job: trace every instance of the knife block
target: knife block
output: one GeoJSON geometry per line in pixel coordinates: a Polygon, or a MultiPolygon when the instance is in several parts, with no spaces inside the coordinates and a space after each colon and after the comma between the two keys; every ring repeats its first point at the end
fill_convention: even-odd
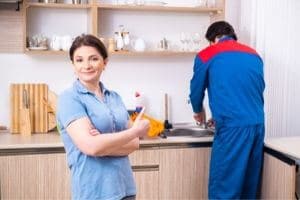
{"type": "Polygon", "coordinates": [[[46,133],[56,127],[55,115],[56,103],[56,95],[48,89],[48,85],[41,83],[33,84],[25,83],[20,84],[10,84],[10,94],[11,110],[10,114],[11,118],[11,122],[10,127],[11,133],[17,133],[28,134],[29,130],[33,133],[46,133]],[[24,90],[26,91],[28,100],[28,109],[24,108],[23,104],[24,100],[24,90]]]}

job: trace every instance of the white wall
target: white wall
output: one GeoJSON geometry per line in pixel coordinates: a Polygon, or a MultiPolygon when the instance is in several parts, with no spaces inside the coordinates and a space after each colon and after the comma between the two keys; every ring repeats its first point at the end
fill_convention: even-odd
{"type": "MultiPolygon", "coordinates": [[[[107,87],[115,90],[120,93],[124,101],[128,108],[133,107],[133,96],[135,91],[140,91],[146,97],[148,113],[153,116],[163,120],[163,97],[164,93],[168,93],[170,97],[170,120],[173,122],[186,122],[193,121],[191,108],[187,103],[189,88],[189,81],[191,77],[194,55],[185,55],[187,56],[163,57],[155,56],[135,57],[115,56],[111,57],[107,69],[102,78],[107,87]]],[[[0,124],[9,126],[9,108],[10,104],[9,99],[9,87],[10,83],[33,82],[40,82],[47,83],[54,92],[59,93],[64,89],[70,86],[74,79],[72,68],[67,55],[36,55],[14,54],[0,54],[1,67],[0,84],[0,124]]],[[[179,37],[180,31],[186,30],[190,32],[205,32],[204,27],[200,25],[201,20],[207,20],[204,16],[191,14],[183,16],[179,13],[175,13],[163,14],[163,20],[160,15],[154,13],[150,26],[155,26],[155,30],[164,30],[163,35],[159,31],[155,31],[152,38],[160,38],[165,35],[169,37],[173,44],[179,43],[179,37]],[[179,26],[180,22],[184,25],[179,26]]],[[[69,33],[68,27],[78,27],[69,31],[75,35],[86,28],[86,21],[85,16],[82,11],[75,14],[79,20],[68,21],[68,23],[64,23],[60,22],[61,12],[49,19],[42,16],[48,12],[47,8],[44,12],[32,11],[43,17],[36,18],[32,26],[33,33],[39,31],[50,34],[55,34],[55,29],[44,26],[39,30],[37,23],[50,24],[56,22],[55,27],[59,30],[64,30],[59,34],[65,34],[69,33]]],[[[238,24],[238,3],[234,0],[227,0],[226,11],[226,19],[235,25],[238,24]]],[[[146,27],[137,27],[132,26],[132,22],[128,22],[127,26],[138,35],[142,34],[141,30],[147,32],[147,28],[153,28],[148,26],[143,22],[143,18],[134,18],[136,24],[144,24],[146,27]]],[[[118,25],[113,19],[109,24],[114,28],[118,25]]],[[[187,3],[187,1],[181,1],[177,0],[176,3],[187,3]]],[[[203,21],[204,24],[209,25],[208,21],[203,21]]],[[[145,39],[152,37],[145,35],[145,39]]],[[[149,13],[145,15],[149,18],[149,13]]]]}

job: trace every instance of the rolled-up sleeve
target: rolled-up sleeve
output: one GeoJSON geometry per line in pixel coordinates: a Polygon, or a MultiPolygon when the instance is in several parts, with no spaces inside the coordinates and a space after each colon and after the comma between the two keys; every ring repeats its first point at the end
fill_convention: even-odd
{"type": "Polygon", "coordinates": [[[75,95],[71,93],[65,93],[61,95],[60,94],[58,101],[57,118],[60,128],[62,128],[66,129],[69,124],[77,119],[87,116],[87,114],[86,110],[84,106],[78,97],[75,95]]]}

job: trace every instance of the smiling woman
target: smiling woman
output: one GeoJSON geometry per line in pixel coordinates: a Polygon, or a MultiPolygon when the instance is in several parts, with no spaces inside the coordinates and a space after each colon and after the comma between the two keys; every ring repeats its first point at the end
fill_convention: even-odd
{"type": "Polygon", "coordinates": [[[70,56],[77,79],[74,83],[72,87],[66,90],[60,95],[59,100],[57,114],[57,121],[60,128],[61,135],[67,155],[68,164],[71,171],[72,179],[72,199],[121,199],[137,195],[131,167],[128,157],[128,154],[139,148],[139,137],[146,135],[149,128],[149,121],[141,118],[145,109],[140,113],[134,123],[130,122],[126,107],[124,105],[120,96],[115,92],[106,88],[100,80],[101,75],[107,63],[107,52],[102,42],[97,38],[91,35],[83,35],[76,38],[70,49],[70,56]]]}

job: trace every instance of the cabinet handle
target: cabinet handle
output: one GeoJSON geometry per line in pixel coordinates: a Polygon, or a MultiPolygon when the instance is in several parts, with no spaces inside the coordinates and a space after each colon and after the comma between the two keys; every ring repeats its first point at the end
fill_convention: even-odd
{"type": "Polygon", "coordinates": [[[135,172],[150,171],[159,171],[159,165],[138,165],[136,166],[132,166],[132,170],[135,172]]]}

